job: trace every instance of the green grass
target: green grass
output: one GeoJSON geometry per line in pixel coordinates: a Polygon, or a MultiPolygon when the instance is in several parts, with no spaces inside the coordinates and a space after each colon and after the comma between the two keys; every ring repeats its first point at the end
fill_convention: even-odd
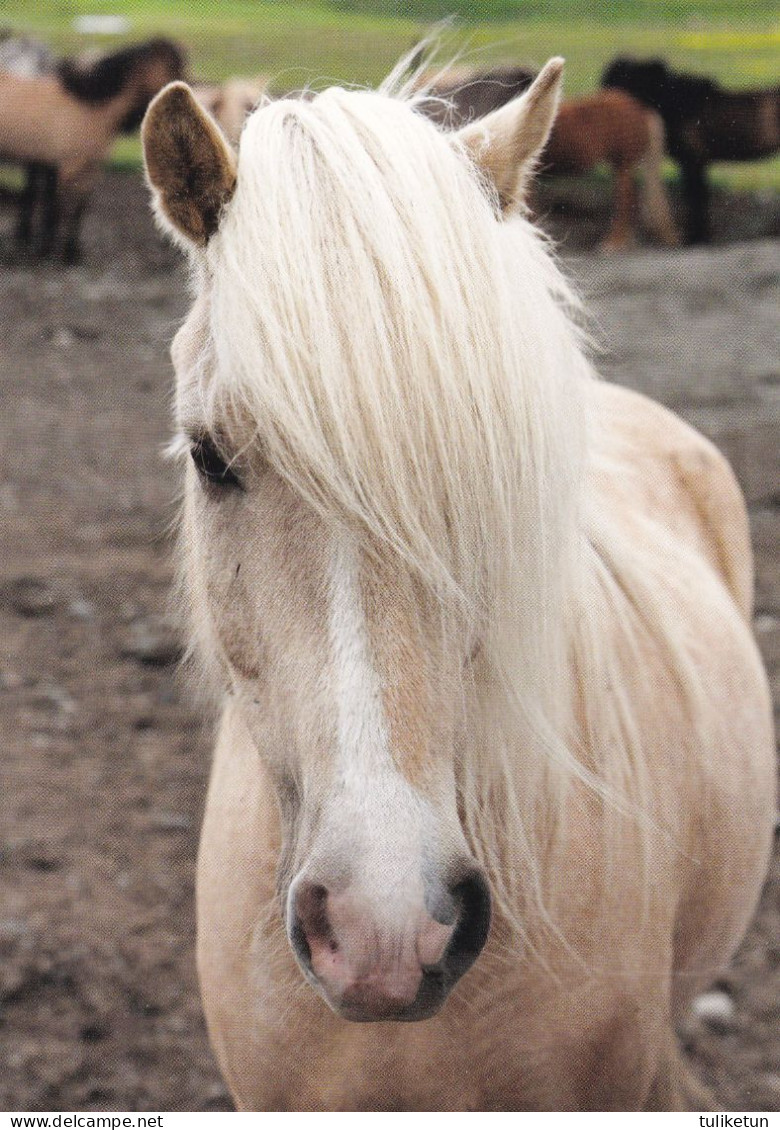
{"type": "MultiPolygon", "coordinates": [[[[73,28],[74,17],[86,14],[122,14],[130,21],[129,41],[161,33],[179,40],[189,51],[192,75],[215,80],[234,74],[270,73],[278,90],[330,82],[374,83],[444,14],[456,12],[459,17],[444,34],[443,58],[459,53],[462,61],[482,64],[508,59],[538,65],[554,53],[567,58],[566,92],[573,96],[596,87],[604,65],[618,52],[643,56],[662,55],[674,66],[715,76],[729,87],[758,86],[776,81],[780,34],[776,0],[539,0],[308,0],[304,3],[262,0],[39,0],[0,0],[0,23],[39,36],[63,52],[112,47],[120,41],[109,37],[79,35],[73,28]]],[[[780,188],[780,158],[749,165],[717,166],[716,178],[735,187],[780,188]]],[[[121,139],[113,160],[122,165],[138,165],[139,153],[137,139],[121,139]]]]}

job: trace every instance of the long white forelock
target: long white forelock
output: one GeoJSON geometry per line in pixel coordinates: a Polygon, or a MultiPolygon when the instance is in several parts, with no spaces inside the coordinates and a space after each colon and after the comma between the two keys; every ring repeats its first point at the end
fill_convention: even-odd
{"type": "MultiPolygon", "coordinates": [[[[276,102],[249,117],[242,137],[236,191],[206,252],[215,367],[207,392],[215,422],[229,413],[256,429],[266,459],[319,513],[352,529],[364,547],[392,556],[440,600],[445,626],[478,625],[491,683],[512,691],[512,724],[486,709],[475,765],[466,766],[467,826],[479,857],[499,885],[516,881],[498,875],[493,841],[481,818],[497,771],[508,794],[512,777],[527,797],[564,793],[568,780],[582,772],[561,736],[567,729],[566,627],[561,618],[575,579],[578,493],[584,476],[585,435],[582,380],[590,372],[564,308],[576,302],[537,232],[523,219],[499,222],[495,202],[457,144],[404,104],[378,94],[332,89],[310,102],[276,102]]],[[[515,837],[532,884],[540,885],[536,818],[516,796],[515,837]]]]}
{"type": "MultiPolygon", "coordinates": [[[[520,358],[549,368],[552,333],[534,332],[533,322],[563,319],[544,287],[544,312],[529,308],[522,352],[518,347],[512,298],[491,282],[507,272],[501,264],[503,239],[538,249],[529,228],[497,228],[488,198],[476,191],[473,174],[447,141],[403,107],[377,95],[332,90],[310,103],[276,103],[250,117],[242,143],[237,192],[210,250],[215,281],[212,302],[219,378],[214,389],[255,416],[272,460],[311,502],[357,521],[445,589],[473,590],[467,567],[474,545],[458,546],[459,527],[447,554],[444,516],[460,508],[480,471],[487,472],[494,493],[515,495],[520,431],[511,424],[534,408],[527,393],[532,373],[517,372],[520,358]],[[441,496],[419,508],[420,489],[441,483],[441,496]],[[373,468],[379,451],[388,473],[377,477],[373,468]]],[[[557,274],[540,255],[549,283],[557,274]]]]}

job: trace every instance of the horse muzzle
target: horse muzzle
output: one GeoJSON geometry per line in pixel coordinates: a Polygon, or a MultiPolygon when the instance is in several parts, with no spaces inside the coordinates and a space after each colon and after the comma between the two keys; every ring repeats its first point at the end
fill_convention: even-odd
{"type": "Polygon", "coordinates": [[[483,873],[471,865],[456,881],[416,904],[394,909],[392,898],[385,904],[370,899],[355,885],[338,890],[300,874],[293,883],[288,894],[288,935],[295,955],[305,975],[339,1016],[355,1022],[414,1021],[429,1018],[439,1010],[453,986],[477,958],[487,939],[490,923],[490,893],[483,873]],[[426,906],[436,907],[433,915],[426,906]]]}

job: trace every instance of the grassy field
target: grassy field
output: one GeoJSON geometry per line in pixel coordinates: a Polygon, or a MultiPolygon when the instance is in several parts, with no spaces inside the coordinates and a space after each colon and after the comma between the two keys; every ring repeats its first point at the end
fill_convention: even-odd
{"type": "MultiPolygon", "coordinates": [[[[731,87],[767,85],[777,81],[780,52],[780,24],[776,2],[724,0],[513,0],[312,0],[302,3],[261,0],[39,0],[0,0],[0,24],[41,37],[63,52],[110,48],[120,42],[162,33],[180,41],[188,49],[193,77],[217,79],[233,74],[269,73],[277,90],[333,81],[375,83],[434,23],[450,12],[456,15],[444,34],[443,58],[459,53],[461,60],[483,65],[501,59],[539,65],[553,53],[567,57],[566,91],[572,96],[596,87],[604,65],[618,52],[663,56],[673,65],[715,76],[731,87]],[[120,38],[78,33],[73,22],[80,16],[99,14],[123,15],[129,30],[120,38]]],[[[716,178],[743,187],[780,188],[780,158],[744,166],[717,166],[716,178]]],[[[120,141],[114,159],[121,164],[138,162],[138,144],[133,139],[120,141]]]]}

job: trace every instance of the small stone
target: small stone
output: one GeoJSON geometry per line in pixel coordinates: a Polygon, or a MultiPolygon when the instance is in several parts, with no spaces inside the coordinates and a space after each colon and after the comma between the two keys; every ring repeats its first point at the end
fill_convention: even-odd
{"type": "Polygon", "coordinates": [[[0,944],[15,942],[31,933],[30,928],[24,920],[12,917],[8,918],[0,919],[0,944]]]}
{"type": "Polygon", "coordinates": [[[54,707],[59,711],[69,714],[74,714],[77,708],[75,700],[72,697],[64,688],[56,684],[45,684],[39,688],[39,697],[41,702],[54,707]]]}
{"type": "Polygon", "coordinates": [[[178,634],[169,620],[162,616],[149,616],[133,621],[129,626],[121,652],[123,656],[134,658],[146,666],[162,666],[175,663],[183,652],[178,634]]]}
{"type": "Polygon", "coordinates": [[[36,617],[51,614],[55,607],[55,597],[51,586],[46,582],[30,575],[16,578],[3,587],[2,594],[3,601],[17,613],[26,617],[36,617]]]}
{"type": "Polygon", "coordinates": [[[211,1084],[208,1089],[206,1094],[207,1100],[228,1099],[229,1097],[229,1093],[226,1087],[221,1083],[217,1082],[211,1084]]]}
{"type": "Polygon", "coordinates": [[[74,345],[77,339],[76,336],[69,327],[59,327],[52,332],[51,337],[51,341],[57,348],[64,349],[69,349],[74,345]]]}
{"type": "Polygon", "coordinates": [[[716,989],[702,994],[693,1001],[692,1009],[695,1016],[713,1030],[724,1032],[733,1030],[735,1026],[736,1012],[733,1000],[725,991],[716,989]]]}
{"type": "Polygon", "coordinates": [[[192,825],[191,820],[184,814],[171,811],[153,810],[149,816],[149,826],[151,830],[165,833],[188,831],[192,825]]]}
{"type": "Polygon", "coordinates": [[[95,619],[95,607],[92,603],[81,596],[77,596],[70,601],[67,608],[68,614],[73,619],[84,621],[90,621],[95,619]]]}

